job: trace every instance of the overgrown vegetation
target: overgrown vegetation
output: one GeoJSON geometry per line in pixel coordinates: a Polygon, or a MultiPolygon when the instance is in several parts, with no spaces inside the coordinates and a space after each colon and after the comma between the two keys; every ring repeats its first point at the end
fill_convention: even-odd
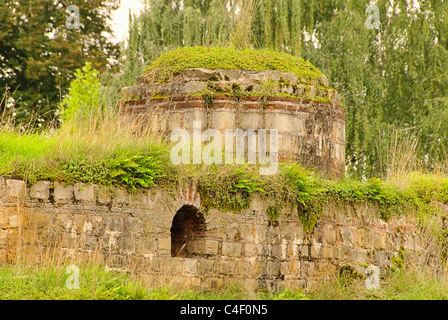
{"type": "Polygon", "coordinates": [[[29,299],[36,300],[138,300],[148,298],[149,294],[148,290],[138,283],[130,281],[129,276],[117,272],[109,271],[97,266],[92,266],[79,269],[79,289],[75,288],[69,278],[74,272],[67,272],[67,268],[55,266],[37,266],[29,264],[24,265],[19,263],[14,265],[6,266],[0,268],[0,300],[25,300],[29,299]]]}
{"type": "Polygon", "coordinates": [[[97,111],[102,112],[104,107],[103,102],[101,99],[101,86],[99,78],[99,72],[95,69],[94,69],[90,63],[86,63],[81,69],[77,69],[75,73],[75,79],[70,84],[68,96],[63,99],[61,107],[61,118],[66,121],[75,117],[81,121],[87,116],[91,116],[97,111]]]}
{"type": "Polygon", "coordinates": [[[137,138],[127,129],[120,127],[120,122],[113,113],[103,117],[97,116],[85,122],[78,122],[76,118],[66,123],[59,130],[22,131],[12,126],[0,128],[0,175],[26,180],[30,185],[39,180],[62,181],[68,183],[81,182],[102,185],[119,185],[130,189],[151,187],[165,179],[169,179],[172,169],[169,160],[169,152],[163,143],[156,143],[147,135],[137,138]]]}
{"type": "Polygon", "coordinates": [[[151,287],[135,277],[119,271],[109,270],[97,265],[88,265],[77,267],[79,279],[75,284],[74,278],[75,274],[73,270],[62,264],[49,265],[19,264],[0,267],[0,300],[213,300],[282,299],[306,299],[305,295],[300,291],[295,292],[289,291],[277,294],[269,294],[265,292],[256,293],[250,292],[237,285],[230,285],[221,289],[209,291],[197,289],[188,290],[171,287],[151,287]]]}
{"type": "MultiPolygon", "coordinates": [[[[367,1],[217,0],[187,1],[180,7],[177,0],[147,1],[148,9],[139,18],[131,17],[131,29],[122,76],[114,76],[107,72],[102,74],[102,81],[113,94],[105,94],[97,72],[88,65],[77,71],[86,61],[94,61],[95,67],[105,72],[108,58],[118,58],[116,45],[105,41],[106,21],[117,1],[88,5],[82,15],[93,22],[82,26],[82,32],[57,26],[66,19],[64,10],[40,0],[35,2],[1,4],[0,19],[11,32],[0,34],[4,45],[0,53],[0,87],[4,95],[0,102],[0,176],[26,180],[30,186],[38,180],[91,183],[108,186],[122,186],[131,190],[138,188],[169,188],[195,179],[206,208],[238,212],[246,210],[256,195],[266,199],[266,214],[275,222],[287,206],[295,206],[306,230],[311,232],[325,203],[351,204],[366,203],[379,208],[379,216],[386,221],[395,215],[415,214],[421,226],[431,231],[441,246],[445,260],[448,254],[448,236],[444,226],[447,216],[441,205],[448,205],[447,148],[447,72],[444,63],[447,59],[447,4],[435,1],[376,1],[380,14],[380,29],[374,30],[365,27],[367,1]],[[274,177],[259,177],[256,166],[173,166],[169,160],[169,146],[150,130],[135,132],[133,127],[124,125],[113,112],[102,113],[105,104],[115,110],[121,86],[132,85],[148,63],[147,71],[157,81],[166,82],[173,74],[186,68],[199,67],[294,72],[306,86],[316,80],[321,87],[321,72],[298,55],[311,61],[328,75],[334,87],[342,93],[347,111],[347,162],[349,173],[359,179],[328,180],[294,163],[284,163],[274,177]],[[61,115],[65,119],[61,127],[52,121],[61,115]],[[70,40],[76,50],[69,50],[62,39],[70,40]],[[161,54],[173,48],[200,45],[171,51],[161,54]],[[42,20],[39,8],[48,13],[42,20]],[[65,111],[58,112],[62,101],[65,111]],[[74,75],[77,79],[68,86],[74,75]]],[[[150,291],[122,275],[95,268],[81,270],[81,290],[68,292],[64,286],[67,276],[63,269],[16,265],[0,269],[0,299],[137,299],[246,298],[243,290],[235,288],[222,293],[180,293],[167,288],[150,291]]],[[[401,299],[444,299],[448,298],[445,280],[403,267],[403,258],[399,256],[392,259],[400,272],[383,279],[381,291],[366,291],[361,281],[340,282],[305,296],[300,292],[287,292],[262,298],[401,299]]],[[[238,88],[233,88],[233,95],[241,94],[238,88]]]]}
{"type": "Polygon", "coordinates": [[[342,275],[334,281],[317,289],[292,291],[288,290],[276,293],[258,292],[250,292],[241,286],[235,285],[224,287],[218,290],[208,291],[197,289],[188,290],[172,287],[150,287],[137,278],[118,271],[108,270],[96,265],[79,266],[79,288],[73,286],[73,270],[67,269],[67,265],[52,265],[48,266],[18,263],[18,264],[0,267],[0,300],[7,300],[255,300],[259,299],[266,300],[444,300],[448,299],[448,285],[445,278],[413,268],[404,268],[400,271],[389,273],[381,279],[379,289],[369,290],[365,287],[365,279],[342,275]]]}
{"type": "Polygon", "coordinates": [[[335,1],[331,0],[219,0],[185,1],[184,7],[178,6],[178,0],[149,0],[147,7],[139,16],[131,17],[129,44],[125,50],[126,60],[123,69],[126,85],[134,85],[136,78],[145,72],[145,68],[167,51],[184,46],[233,46],[239,48],[268,49],[292,54],[310,61],[330,79],[330,83],[342,96],[342,103],[347,111],[346,161],[348,174],[358,178],[378,177],[385,179],[400,166],[408,171],[422,169],[429,173],[439,170],[447,173],[446,165],[448,158],[448,98],[448,72],[444,62],[448,61],[448,6],[446,1],[417,0],[375,1],[374,5],[379,9],[379,29],[368,29],[365,23],[373,17],[365,10],[374,3],[368,0],[335,1]]]}
{"type": "Polygon", "coordinates": [[[138,188],[167,187],[188,182],[193,179],[197,181],[199,189],[206,207],[238,212],[247,209],[253,196],[257,195],[269,200],[270,205],[268,213],[272,220],[276,220],[286,206],[297,206],[302,219],[311,229],[320,213],[322,206],[330,201],[353,204],[367,202],[378,207],[382,219],[387,220],[393,215],[405,212],[416,212],[423,215],[438,211],[434,203],[448,204],[448,177],[441,174],[425,174],[416,172],[398,176],[387,181],[374,178],[364,181],[345,178],[340,181],[329,180],[295,163],[282,163],[276,175],[267,177],[258,175],[258,167],[253,165],[188,165],[174,166],[170,160],[170,146],[151,132],[140,131],[138,136],[115,115],[110,113],[104,116],[97,115],[81,123],[75,119],[64,124],[61,128],[56,130],[22,131],[13,126],[0,128],[0,175],[9,178],[25,179],[30,185],[39,180],[61,181],[68,183],[82,182],[108,186],[123,186],[130,190],[138,188]]]}
{"type": "Polygon", "coordinates": [[[431,274],[420,269],[408,267],[396,272],[389,273],[380,280],[380,289],[367,289],[363,278],[349,278],[339,277],[336,281],[311,292],[306,296],[312,300],[448,300],[448,284],[445,277],[431,274]]]}
{"type": "Polygon", "coordinates": [[[244,49],[240,50],[230,47],[184,47],[178,49],[172,50],[162,55],[149,66],[146,73],[151,75],[155,82],[166,82],[170,80],[176,72],[189,68],[198,68],[240,70],[261,71],[269,70],[295,73],[306,84],[311,84],[313,80],[324,86],[320,77],[322,73],[310,63],[301,58],[295,57],[289,54],[268,50],[256,50],[244,49]]]}

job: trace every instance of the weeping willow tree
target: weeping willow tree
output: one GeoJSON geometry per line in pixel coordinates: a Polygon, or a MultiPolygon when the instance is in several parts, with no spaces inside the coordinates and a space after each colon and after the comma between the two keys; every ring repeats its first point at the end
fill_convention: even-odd
{"type": "Polygon", "coordinates": [[[189,46],[221,46],[228,45],[233,32],[236,19],[238,1],[226,0],[146,0],[145,10],[138,16],[130,16],[130,25],[129,38],[125,53],[126,66],[124,66],[125,78],[128,85],[133,83],[138,75],[141,75],[146,65],[158,58],[160,54],[174,48],[189,46]]]}
{"type": "Polygon", "coordinates": [[[304,36],[303,31],[312,31],[316,23],[314,16],[320,17],[333,11],[334,6],[324,5],[322,1],[314,0],[170,0],[145,0],[145,10],[137,17],[131,15],[129,40],[125,52],[125,79],[128,84],[132,84],[135,79],[149,63],[159,57],[161,53],[174,48],[186,46],[222,46],[233,45],[237,47],[267,48],[291,53],[299,56],[304,36]]]}
{"type": "Polygon", "coordinates": [[[188,46],[226,46],[264,48],[287,52],[302,57],[311,62],[330,78],[331,84],[342,94],[347,113],[347,139],[346,151],[349,173],[358,176],[384,176],[390,169],[383,152],[391,143],[391,131],[405,145],[415,146],[415,157],[425,160],[427,168],[432,169],[436,162],[448,161],[448,110],[448,2],[440,0],[377,0],[375,4],[379,11],[379,29],[369,28],[365,25],[370,13],[365,11],[372,4],[367,0],[146,0],[146,9],[139,17],[131,17],[131,29],[125,55],[124,73],[127,85],[131,85],[147,66],[162,53],[173,48],[188,46]],[[410,143],[411,139],[417,139],[419,143],[410,143]]]}
{"type": "Polygon", "coordinates": [[[446,167],[448,144],[448,112],[446,108],[448,97],[448,47],[447,38],[448,16],[448,3],[441,1],[378,0],[375,4],[379,10],[379,29],[370,29],[366,27],[368,1],[350,1],[341,9],[335,11],[329,20],[319,20],[314,29],[317,41],[307,41],[300,53],[323,71],[332,81],[332,85],[343,93],[345,106],[347,111],[347,140],[346,151],[349,170],[352,174],[359,176],[387,176],[391,173],[390,160],[399,157],[407,157],[421,163],[413,169],[434,170],[436,162],[446,167]],[[411,153],[394,151],[412,145],[414,149],[411,153]],[[391,150],[396,153],[393,158],[384,151],[391,150]],[[388,147],[395,142],[395,148],[388,147]]]}

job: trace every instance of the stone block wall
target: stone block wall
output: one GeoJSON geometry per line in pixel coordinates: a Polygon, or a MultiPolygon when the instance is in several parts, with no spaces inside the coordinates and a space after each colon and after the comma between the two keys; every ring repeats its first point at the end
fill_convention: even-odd
{"type": "Polygon", "coordinates": [[[321,172],[327,173],[338,178],[345,170],[345,110],[337,105],[330,105],[323,103],[304,101],[298,98],[278,97],[267,97],[265,101],[260,97],[255,96],[245,97],[240,100],[224,95],[214,95],[212,101],[206,101],[205,96],[195,96],[177,96],[169,98],[142,100],[127,103],[122,110],[122,115],[133,119],[137,117],[144,119],[152,112],[151,124],[153,132],[163,132],[168,141],[172,131],[178,129],[185,129],[192,132],[194,121],[200,121],[202,125],[202,130],[213,129],[221,130],[223,138],[226,129],[254,130],[256,132],[260,130],[278,130],[278,153],[280,162],[289,159],[293,161],[298,161],[304,165],[312,167],[321,172]]]}
{"type": "Polygon", "coordinates": [[[21,181],[0,179],[0,264],[12,263],[18,260],[37,261],[56,259],[68,259],[73,263],[89,261],[135,274],[152,285],[163,285],[208,288],[218,288],[233,282],[253,290],[263,288],[272,291],[286,289],[308,288],[336,278],[341,267],[349,266],[363,275],[368,265],[379,266],[383,273],[392,265],[393,257],[404,253],[408,261],[423,259],[440,262],[440,251],[432,238],[422,232],[413,218],[406,216],[386,222],[380,220],[376,208],[363,205],[356,207],[327,205],[312,232],[305,230],[295,208],[287,208],[276,223],[266,216],[267,202],[255,197],[246,211],[237,214],[212,209],[206,214],[202,213],[201,200],[194,185],[182,187],[174,195],[161,190],[141,190],[132,195],[120,188],[109,189],[91,185],[78,184],[66,186],[60,183],[40,182],[29,188],[21,181]]]}
{"type": "Polygon", "coordinates": [[[139,77],[137,86],[122,89],[123,102],[121,106],[122,119],[139,120],[145,127],[149,124],[153,133],[160,133],[168,141],[173,130],[180,129],[193,130],[193,121],[201,121],[202,130],[213,129],[220,130],[224,136],[225,129],[232,130],[278,130],[278,154],[280,163],[287,159],[297,162],[337,178],[345,171],[345,109],[339,104],[340,96],[336,91],[328,87],[328,79],[323,75],[308,85],[295,74],[275,71],[213,70],[197,68],[180,71],[169,83],[154,83],[150,75],[139,77]]]}

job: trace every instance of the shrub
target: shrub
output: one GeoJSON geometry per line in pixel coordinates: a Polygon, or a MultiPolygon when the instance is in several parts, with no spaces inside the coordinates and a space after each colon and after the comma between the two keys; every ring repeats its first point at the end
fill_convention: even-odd
{"type": "Polygon", "coordinates": [[[97,109],[101,109],[101,85],[99,79],[99,72],[95,69],[94,69],[90,63],[86,63],[82,69],[77,69],[75,75],[76,79],[71,82],[68,96],[63,100],[62,105],[61,118],[65,121],[75,118],[77,118],[81,120],[95,113],[97,109]]]}

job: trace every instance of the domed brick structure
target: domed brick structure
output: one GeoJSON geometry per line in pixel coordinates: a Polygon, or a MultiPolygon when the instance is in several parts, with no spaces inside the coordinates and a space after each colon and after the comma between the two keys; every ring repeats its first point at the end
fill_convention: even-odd
{"type": "Polygon", "coordinates": [[[122,89],[123,102],[121,106],[121,116],[133,119],[146,119],[155,131],[161,132],[168,140],[172,132],[177,129],[184,129],[193,132],[194,123],[200,123],[202,130],[215,129],[223,133],[227,130],[240,130],[244,132],[254,132],[278,130],[278,161],[292,160],[334,177],[340,177],[345,168],[345,108],[339,103],[340,97],[336,90],[330,88],[328,79],[309,63],[301,59],[288,55],[266,51],[221,49],[213,48],[181,48],[163,55],[149,67],[147,73],[137,79],[137,86],[122,89]],[[247,66],[246,61],[258,61],[247,66]]]}

